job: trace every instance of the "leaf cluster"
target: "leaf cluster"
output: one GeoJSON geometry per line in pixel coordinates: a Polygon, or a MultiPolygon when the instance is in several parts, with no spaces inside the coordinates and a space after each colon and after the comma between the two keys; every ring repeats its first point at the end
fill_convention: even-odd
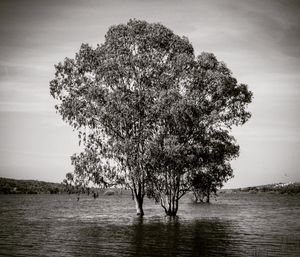
{"type": "Polygon", "coordinates": [[[223,170],[230,174],[229,161],[238,156],[239,148],[230,132],[232,126],[243,125],[252,115],[245,109],[252,99],[252,94],[245,84],[239,84],[225,64],[218,61],[212,53],[202,53],[195,58],[193,47],[187,38],[176,35],[169,29],[158,23],[149,23],[138,20],[129,20],[128,23],[110,27],[105,37],[104,43],[94,48],[84,43],[74,59],[67,58],[56,66],[55,78],[50,82],[50,93],[58,102],[56,108],[64,120],[77,130],[80,141],[84,146],[84,152],[71,158],[77,175],[99,182],[99,176],[122,183],[133,184],[135,180],[143,187],[148,187],[149,196],[156,198],[169,190],[175,185],[176,194],[180,195],[191,188],[190,178],[202,169],[219,170],[219,179],[224,181],[223,170]]]}

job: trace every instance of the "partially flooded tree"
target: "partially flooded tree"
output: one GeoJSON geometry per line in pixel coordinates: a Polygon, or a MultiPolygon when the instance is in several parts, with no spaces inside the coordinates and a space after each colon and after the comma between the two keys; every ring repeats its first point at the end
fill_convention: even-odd
{"type": "Polygon", "coordinates": [[[67,192],[71,194],[72,193],[76,193],[78,194],[85,193],[87,186],[85,182],[80,177],[74,176],[74,173],[69,173],[71,172],[67,173],[65,177],[67,177],[63,180],[63,184],[65,185],[67,192]]]}
{"type": "MultiPolygon", "coordinates": [[[[161,204],[167,215],[176,216],[178,209],[178,203],[181,197],[195,186],[193,178],[206,168],[208,176],[215,178],[214,171],[220,171],[231,172],[229,167],[223,163],[230,160],[238,155],[238,148],[233,137],[228,134],[233,126],[243,125],[252,116],[245,109],[252,99],[252,93],[248,90],[246,85],[238,83],[224,63],[218,61],[213,54],[203,53],[194,60],[188,63],[189,69],[179,84],[172,84],[172,88],[165,94],[160,97],[160,103],[164,111],[157,117],[158,129],[152,140],[149,156],[148,169],[149,186],[148,194],[161,204]]],[[[226,180],[227,176],[220,173],[219,174],[219,183],[226,180]]],[[[212,182],[208,182],[208,191],[213,189],[212,182]]]]}
{"type": "Polygon", "coordinates": [[[192,186],[192,191],[194,194],[196,202],[200,201],[201,203],[206,198],[206,202],[210,202],[210,194],[216,194],[217,190],[221,188],[226,181],[233,176],[233,171],[230,164],[230,160],[237,158],[239,154],[239,147],[236,143],[234,137],[229,135],[228,131],[216,131],[216,130],[208,134],[209,138],[205,144],[207,148],[205,155],[204,161],[199,170],[195,171],[190,178],[190,182],[192,186]]]}
{"type": "Polygon", "coordinates": [[[105,37],[105,42],[94,49],[86,44],[83,44],[74,59],[67,58],[56,66],[55,79],[50,82],[51,95],[60,102],[55,106],[62,118],[78,131],[79,137],[86,149],[83,154],[76,157],[77,167],[84,167],[79,173],[89,171],[87,177],[91,176],[93,170],[102,176],[122,174],[122,183],[126,183],[132,190],[136,204],[137,214],[143,216],[143,201],[146,191],[146,160],[150,144],[162,125],[156,118],[164,112],[160,103],[160,97],[167,94],[173,87],[178,88],[185,81],[186,73],[190,69],[189,62],[194,58],[192,46],[186,38],[182,38],[176,35],[170,30],[160,24],[150,24],[143,21],[131,20],[126,24],[112,26],[108,31],[105,37]]]}
{"type": "Polygon", "coordinates": [[[194,196],[195,202],[205,202],[209,203],[211,195],[216,195],[218,190],[223,187],[224,183],[233,176],[233,171],[229,162],[224,163],[216,165],[209,165],[208,167],[204,167],[199,171],[193,174],[192,181],[191,180],[192,187],[192,191],[194,196]]]}
{"type": "Polygon", "coordinates": [[[210,193],[216,193],[217,189],[222,187],[225,182],[234,175],[230,163],[231,160],[238,157],[239,153],[239,147],[236,143],[234,137],[229,135],[233,125],[237,126],[242,125],[252,116],[246,110],[247,105],[252,101],[252,93],[248,90],[246,85],[237,83],[236,79],[232,77],[231,72],[224,63],[218,62],[214,55],[209,53],[202,53],[197,59],[198,65],[198,69],[203,70],[199,74],[197,81],[200,85],[204,85],[204,98],[212,104],[207,104],[211,116],[208,120],[210,125],[209,140],[210,148],[209,152],[202,167],[192,175],[191,180],[192,187],[196,200],[206,197],[206,202],[210,202],[210,193]]]}
{"type": "Polygon", "coordinates": [[[105,37],[105,42],[95,48],[83,44],[74,59],[67,58],[56,66],[55,79],[50,82],[51,95],[59,101],[56,107],[62,118],[78,131],[78,136],[84,147],[84,152],[74,157],[75,170],[74,174],[85,179],[90,179],[116,182],[125,184],[132,190],[138,215],[143,216],[143,201],[146,193],[161,203],[167,215],[176,216],[179,199],[192,188],[191,177],[205,166],[212,154],[218,152],[216,147],[226,143],[223,136],[228,135],[233,125],[243,125],[250,117],[250,113],[246,111],[247,104],[251,102],[252,96],[246,85],[238,83],[224,63],[218,61],[213,54],[203,53],[195,59],[193,47],[186,38],[181,38],[160,24],[151,24],[143,21],[131,20],[126,24],[111,26],[105,37]]]}

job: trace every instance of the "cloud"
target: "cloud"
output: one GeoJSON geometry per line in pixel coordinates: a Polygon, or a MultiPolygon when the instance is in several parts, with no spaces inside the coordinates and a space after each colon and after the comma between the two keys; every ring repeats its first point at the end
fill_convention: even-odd
{"type": "MultiPolygon", "coordinates": [[[[64,151],[67,155],[72,153],[68,145],[78,141],[68,134],[73,130],[67,126],[61,126],[61,118],[54,112],[54,102],[49,93],[49,82],[54,76],[54,69],[53,65],[67,57],[73,57],[83,41],[95,46],[104,41],[104,36],[109,26],[126,22],[130,18],[138,18],[153,22],[161,22],[178,34],[187,36],[194,46],[196,54],[206,51],[215,53],[218,59],[226,62],[238,81],[248,84],[250,89],[254,92],[254,100],[250,107],[253,116],[247,125],[234,131],[241,144],[241,160],[236,163],[237,170],[266,169],[266,177],[278,173],[277,166],[283,166],[282,162],[291,155],[289,144],[295,149],[299,140],[300,122],[299,115],[300,101],[299,75],[300,61],[299,49],[300,29],[300,1],[296,0],[213,0],[209,1],[189,0],[141,1],[135,0],[101,1],[57,0],[50,1],[30,0],[25,1],[9,0],[1,0],[0,5],[0,129],[2,129],[0,151],[11,150],[7,153],[13,161],[16,150],[31,153],[42,152],[51,156],[51,152],[64,151]],[[275,152],[273,148],[284,146],[283,150],[275,152]],[[261,142],[262,148],[254,146],[261,142]]],[[[37,165],[51,166],[51,158],[42,158],[44,162],[36,162],[32,154],[28,154],[28,162],[37,165]]],[[[293,171],[299,162],[291,160],[290,166],[293,171]]],[[[255,182],[259,181],[242,173],[245,179],[255,182]]],[[[247,180],[240,178],[236,183],[247,180]]],[[[17,174],[17,168],[11,171],[17,174]]],[[[37,171],[33,176],[39,176],[37,171]]],[[[23,167],[30,173],[29,168],[23,167]]]]}

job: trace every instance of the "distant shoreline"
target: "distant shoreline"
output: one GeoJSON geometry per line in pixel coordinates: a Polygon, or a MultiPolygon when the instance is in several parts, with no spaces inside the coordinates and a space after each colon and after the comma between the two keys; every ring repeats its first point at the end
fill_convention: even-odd
{"type": "MultiPolygon", "coordinates": [[[[43,181],[35,180],[23,180],[7,178],[0,177],[0,194],[65,194],[70,194],[79,193],[78,188],[67,186],[62,183],[47,182],[43,181]]],[[[300,182],[296,182],[292,183],[278,183],[263,185],[248,187],[232,189],[222,189],[218,191],[218,194],[239,193],[268,193],[291,194],[300,194],[300,182]]],[[[102,190],[100,189],[90,188],[89,190],[102,190]]],[[[112,189],[106,189],[109,190],[114,190],[112,189]]]]}
{"type": "Polygon", "coordinates": [[[69,193],[65,185],[61,183],[47,182],[35,180],[23,180],[7,178],[0,177],[0,194],[48,194],[69,193]]]}
{"type": "Polygon", "coordinates": [[[264,185],[254,186],[241,188],[231,189],[222,189],[218,192],[220,193],[270,193],[289,194],[299,194],[300,192],[300,182],[295,182],[283,183],[279,182],[281,183],[276,183],[264,185]]]}

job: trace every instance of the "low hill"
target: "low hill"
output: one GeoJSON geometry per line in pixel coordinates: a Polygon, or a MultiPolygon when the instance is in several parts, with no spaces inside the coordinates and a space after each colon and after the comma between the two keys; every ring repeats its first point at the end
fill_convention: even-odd
{"type": "Polygon", "coordinates": [[[246,193],[263,193],[267,192],[271,193],[290,194],[296,194],[300,193],[300,183],[298,182],[290,182],[288,183],[276,183],[272,184],[249,187],[248,187],[233,189],[222,189],[221,191],[225,193],[235,193],[239,192],[246,193]]]}
{"type": "MultiPolygon", "coordinates": [[[[0,194],[49,194],[72,193],[79,193],[78,189],[68,186],[68,187],[62,183],[57,183],[47,182],[35,180],[20,180],[0,177],[0,194]]],[[[233,189],[221,189],[218,193],[239,193],[237,192],[246,193],[263,193],[265,192],[287,194],[296,194],[300,193],[300,183],[298,182],[296,183],[280,183],[265,185],[233,189]]],[[[90,190],[94,190],[91,187],[90,190]]],[[[95,190],[99,192],[99,189],[95,190]]]]}
{"type": "Polygon", "coordinates": [[[0,177],[0,194],[35,194],[46,193],[50,194],[63,193],[67,193],[68,191],[67,187],[65,185],[58,183],[54,183],[41,181],[33,180],[19,180],[7,178],[4,178],[0,177]]]}
{"type": "Polygon", "coordinates": [[[112,195],[113,194],[118,194],[126,192],[126,190],[121,190],[117,188],[106,188],[108,189],[89,187],[85,187],[85,188],[68,185],[68,186],[63,183],[59,183],[47,182],[35,180],[22,180],[7,178],[0,177],[0,194],[59,194],[66,193],[71,194],[76,193],[84,193],[91,194],[95,192],[97,195],[102,194],[112,195]]]}

